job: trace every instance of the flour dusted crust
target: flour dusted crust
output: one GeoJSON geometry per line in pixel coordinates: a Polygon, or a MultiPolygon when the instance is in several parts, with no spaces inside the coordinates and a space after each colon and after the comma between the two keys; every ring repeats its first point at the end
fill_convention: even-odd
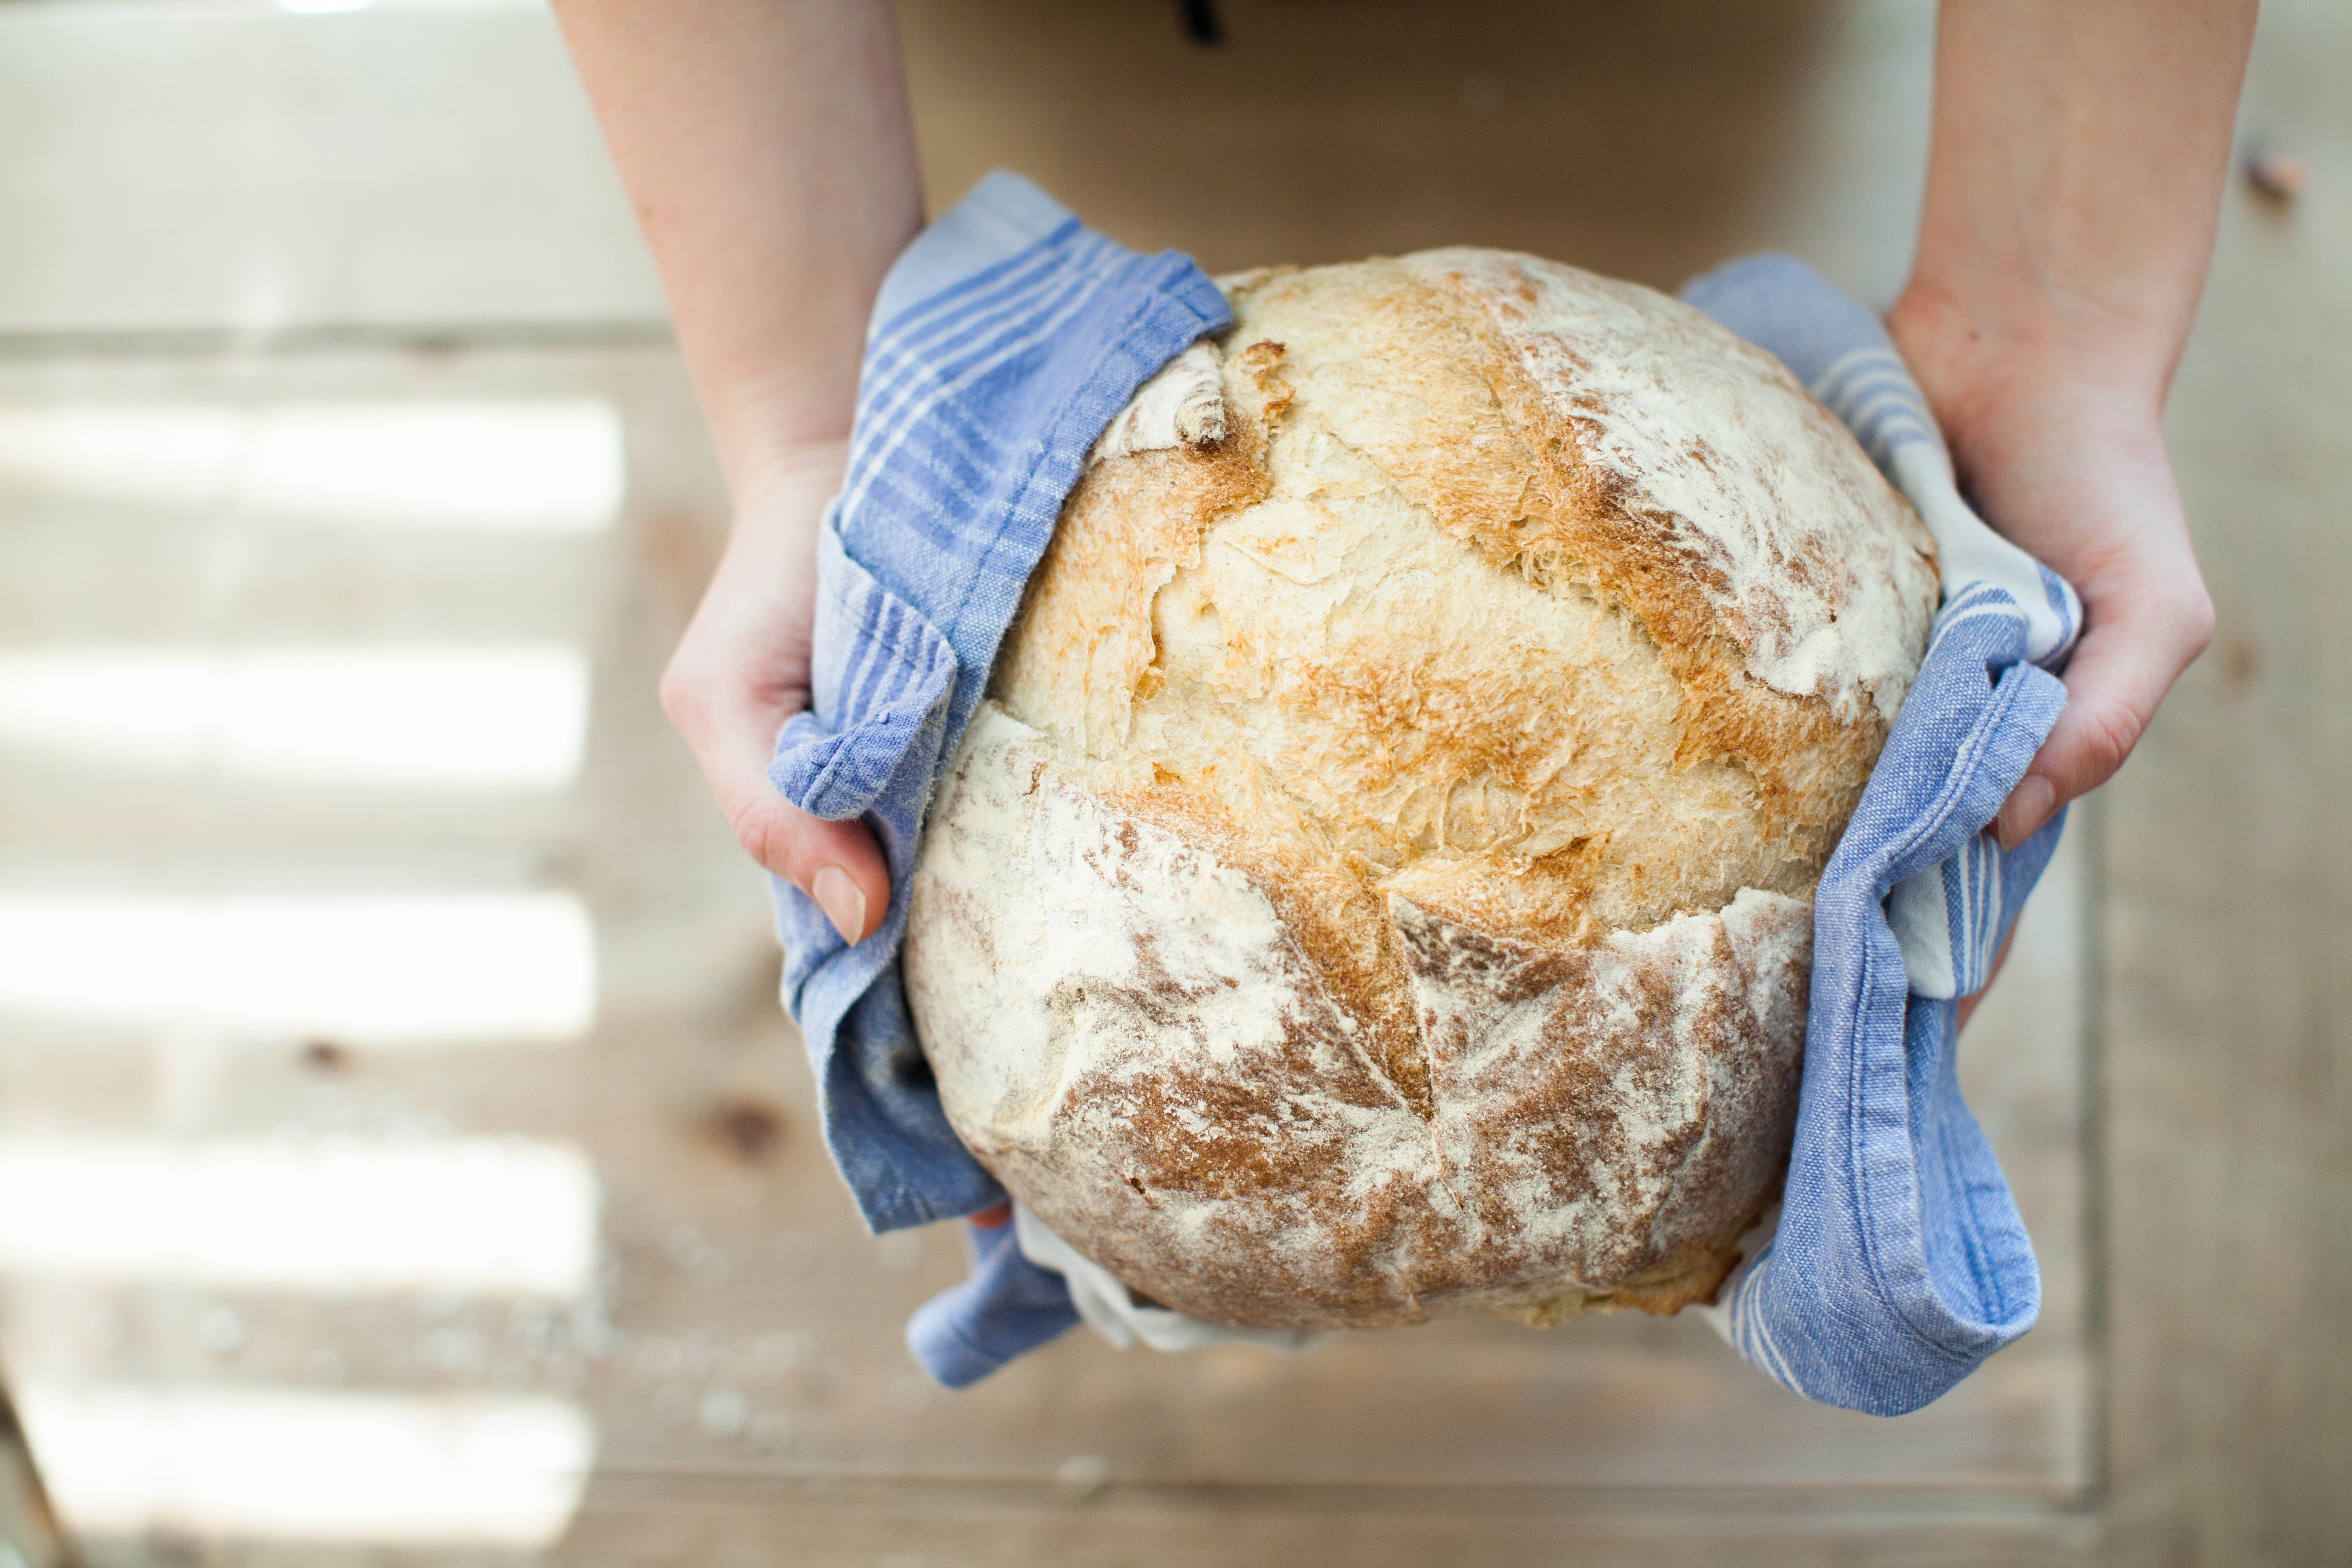
{"type": "Polygon", "coordinates": [[[1927,533],[1842,427],[1769,358],[1653,292],[1515,254],[1450,251],[1226,280],[1237,323],[1218,344],[1222,418],[1202,415],[1203,350],[1184,371],[1189,426],[1170,446],[1109,442],[1072,496],[927,829],[912,891],[904,969],[909,1003],[958,1134],[1057,1234],[1150,1299],[1239,1327],[1379,1325],[1476,1309],[1542,1321],[1591,1307],[1669,1310],[1711,1293],[1780,1177],[1793,1122],[1810,949],[1810,895],[1923,651],[1937,582],[1927,533]]]}

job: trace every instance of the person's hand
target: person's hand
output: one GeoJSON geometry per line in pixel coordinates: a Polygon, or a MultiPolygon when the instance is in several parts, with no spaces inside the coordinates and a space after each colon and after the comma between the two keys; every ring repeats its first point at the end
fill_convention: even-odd
{"type": "Polygon", "coordinates": [[[661,683],[663,706],[691,748],[744,847],[762,865],[814,900],[847,941],[859,941],[881,924],[890,891],[882,856],[863,825],[827,823],[790,807],[766,780],[779,729],[808,703],[817,523],[843,473],[868,317],[886,273],[922,224],[922,191],[889,0],[700,0],[693,5],[652,5],[635,0],[558,0],[555,12],[660,275],[674,328],[737,509],[731,542],[661,683]]]}
{"type": "Polygon", "coordinates": [[[818,525],[843,473],[847,443],[830,441],[794,450],[766,465],[745,492],[727,550],[661,680],[664,710],[690,747],[744,849],[757,861],[814,900],[846,941],[855,943],[877,927],[887,906],[890,882],[881,852],[863,823],[825,821],[794,808],[766,777],[776,737],[784,721],[808,706],[818,525]]]}
{"type": "MultiPolygon", "coordinates": [[[[2063,675],[2068,703],[1993,825],[2001,846],[2012,848],[2045,824],[2059,807],[2108,780],[2126,759],[2173,682],[2210,639],[2214,614],[2196,564],[2158,424],[2160,388],[2126,361],[2076,345],[2023,341],[1948,306],[1912,293],[1892,311],[1887,323],[1947,436],[1963,490],[1992,526],[2073,583],[2084,603],[2084,629],[2063,675]]],[[[1981,992],[1960,1002],[1959,1023],[1971,1015],[1981,992]]]]}
{"type": "Polygon", "coordinates": [[[2130,365],[2084,348],[2008,338],[1994,325],[1906,295],[1887,322],[1950,444],[1962,489],[1990,525],[2073,583],[2084,601],[2084,629],[2064,673],[2068,704],[1995,821],[2002,847],[2014,848],[2064,805],[2106,781],[2127,757],[2173,682],[2210,640],[2214,615],[2195,561],[2159,426],[2160,390],[2130,365]]]}
{"type": "Polygon", "coordinates": [[[2134,747],[2172,682],[2210,640],[2213,613],[2194,562],[2159,428],[2159,412],[2193,317],[2214,240],[2236,103],[2253,31],[2256,0],[2080,0],[2043,6],[2007,0],[1946,0],[1938,6],[1930,153],[1911,278],[1886,322],[1950,444],[1962,489],[1993,527],[2069,579],[2084,599],[2084,630],[2063,677],[2069,703],[1995,821],[1999,841],[2014,847],[2065,804],[2112,776],[2134,747]]]}

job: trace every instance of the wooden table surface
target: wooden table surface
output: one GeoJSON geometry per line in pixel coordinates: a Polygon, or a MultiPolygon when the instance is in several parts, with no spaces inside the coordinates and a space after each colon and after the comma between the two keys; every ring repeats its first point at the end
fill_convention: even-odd
{"type": "MultiPolygon", "coordinates": [[[[163,1140],[182,1150],[276,1137],[582,1151],[597,1184],[594,1278],[572,1295],[317,1289],[0,1268],[0,1338],[36,1447],[110,1398],[280,1394],[323,1415],[362,1398],[538,1402],[585,1425],[596,1457],[559,1540],[292,1538],[183,1502],[142,1515],[85,1474],[50,1478],[69,1525],[82,1499],[104,1563],[2347,1563],[2352,1550],[2352,1037],[2335,1011],[2352,921],[2339,862],[2352,639],[2338,632],[2351,568],[2352,11],[2307,0],[2267,8],[2248,88],[2243,131],[2306,154],[2315,178],[2292,205],[2231,182],[2208,297],[2168,426],[2221,629],[2123,776],[2076,819],[2002,984],[1963,1043],[1963,1079],[2014,1180],[2046,1274],[2043,1323],[1942,1403],[1891,1423],[1801,1404],[1756,1377],[1693,1321],[1595,1320],[1540,1333],[1485,1321],[1351,1338],[1312,1355],[1118,1353],[1078,1332],[961,1396],[928,1385],[898,1344],[905,1312],[962,1271],[952,1230],[865,1237],[824,1160],[796,1040],[775,1012],[764,900],[653,703],[652,684],[725,529],[724,503],[652,279],[545,16],[529,5],[287,17],[259,6],[51,5],[0,13],[0,656],[53,645],[542,644],[581,650],[594,672],[583,766],[557,794],[325,792],[0,749],[0,895],[100,889],[191,896],[254,888],[509,889],[577,900],[595,932],[595,1021],[553,1047],[491,1038],[319,1050],[311,1037],[0,1016],[0,1138],[163,1140]],[[27,410],[383,404],[593,403],[620,422],[628,484],[610,527],[563,538],[322,530],[224,494],[162,502],[5,467],[6,420],[27,410]]],[[[1475,242],[1528,249],[1666,288],[1729,254],[1786,247],[1877,304],[1902,280],[1925,146],[1931,9],[1898,3],[1651,4],[1227,0],[1223,46],[1192,47],[1157,0],[901,0],[926,181],[936,208],[992,166],[1019,167],[1126,244],[1188,249],[1213,269],[1475,242]]]]}

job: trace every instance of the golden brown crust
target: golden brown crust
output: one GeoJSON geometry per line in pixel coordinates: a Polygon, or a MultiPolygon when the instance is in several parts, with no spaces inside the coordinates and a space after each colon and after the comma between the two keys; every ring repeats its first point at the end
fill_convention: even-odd
{"type": "Polygon", "coordinates": [[[1404,967],[1427,1103],[1412,1105],[1373,1054],[1371,1038],[1262,883],[1189,837],[1139,820],[1062,773],[1041,736],[990,707],[961,754],[914,883],[906,984],[951,1120],[974,1152],[1054,1230],[1146,1296],[1198,1317],[1244,1326],[1380,1326],[1472,1309],[1538,1313],[1629,1305],[1667,1309],[1711,1290],[1722,1258],[1771,1194],[1792,1123],[1802,1034],[1809,910],[1801,900],[1749,890],[1727,908],[1562,952],[1473,931],[1396,900],[1384,913],[1404,967]]]}
{"type": "Polygon", "coordinates": [[[908,994],[958,1132],[1056,1233],[1147,1295],[1196,1315],[1245,1326],[1414,1321],[1436,1310],[1483,1309],[1545,1321],[1570,1310],[1672,1309],[1711,1293],[1778,1181],[1794,1111],[1811,887],[1856,797],[1923,645],[1935,584],[1922,530],[1833,420],[1770,362],[1670,301],[1551,265],[1486,251],[1447,253],[1231,280],[1223,438],[1101,461],[1073,492],[922,849],[906,953],[908,994]]]}

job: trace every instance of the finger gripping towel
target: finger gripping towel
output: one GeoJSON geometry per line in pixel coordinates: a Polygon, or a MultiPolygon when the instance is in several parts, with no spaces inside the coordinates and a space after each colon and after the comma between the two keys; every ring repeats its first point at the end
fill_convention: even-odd
{"type": "MultiPolygon", "coordinates": [[[[1759,257],[1694,282],[1691,302],[1780,358],[1849,425],[1937,533],[1946,590],[1927,658],[1816,897],[1814,975],[1795,1151],[1776,1232],[1729,1280],[1711,1315],[1741,1355],[1801,1394],[1861,1410],[1896,1414],[1929,1401],[2032,1324],[2039,1279],[2007,1187],[1953,1078],[1953,1000],[1975,989],[2057,840],[2059,821],[2005,856],[1982,831],[2057,714],[2063,693],[2052,674],[2080,620],[2070,589],[1979,522],[1961,500],[1924,401],[1874,320],[1794,261],[1759,257]]],[[[784,728],[771,778],[790,800],[822,816],[868,821],[888,857],[894,900],[881,931],[849,949],[807,899],[778,883],[787,1005],[803,1030],[815,1071],[828,1145],[869,1225],[878,1231],[977,1211],[1003,1195],[948,1127],[905,1007],[897,968],[908,881],[931,785],[963,730],[1087,449],[1141,382],[1196,337],[1230,322],[1216,289],[1182,256],[1137,257],[1090,233],[1033,185],[1000,173],[919,237],[892,271],[874,314],[845,485],[823,531],[812,710],[784,728]]],[[[926,1306],[908,1327],[909,1347],[935,1378],[962,1387],[1077,1321],[1052,1237],[1014,1224],[975,1237],[974,1276],[926,1306]]],[[[1202,1325],[1145,1341],[1195,1343],[1230,1331],[1202,1325]]]]}
{"type": "Polygon", "coordinates": [[[781,991],[811,1055],[826,1142],[867,1224],[877,1232],[975,1212],[1003,1195],[950,1130],[906,1010],[897,963],[915,853],[931,787],[982,696],[992,660],[1090,445],[1145,379],[1196,338],[1231,321],[1221,293],[1185,256],[1139,257],[1094,234],[1024,180],[992,174],[912,243],[885,279],[868,332],[844,488],[823,521],[813,647],[812,706],[781,731],[769,778],[793,805],[828,820],[864,819],[887,855],[893,895],[882,926],[855,948],[845,943],[813,900],[779,879],[773,885],[786,960],[781,991]]]}
{"type": "Polygon", "coordinates": [[[1815,894],[1815,942],[1799,1116],[1782,1207],[1772,1237],[1727,1280],[1710,1317],[1745,1358],[1790,1388],[1816,1399],[1874,1414],[1898,1415],[1927,1404],[2032,1326],[2039,1311],[2039,1270],[2003,1175],[1959,1092],[1955,1071],[1956,998],[1977,990],[2059,839],[2064,813],[2006,854],[1985,829],[2060,713],[2064,693],[2055,676],[2080,626],[2080,605],[2069,585],[1982,524],[1958,493],[1948,456],[1916,386],[1876,320],[1791,258],[1765,256],[1734,263],[1685,286],[1685,300],[1778,357],[1850,428],[1927,522],[1937,542],[1944,595],[1923,665],[1815,894]]]}

